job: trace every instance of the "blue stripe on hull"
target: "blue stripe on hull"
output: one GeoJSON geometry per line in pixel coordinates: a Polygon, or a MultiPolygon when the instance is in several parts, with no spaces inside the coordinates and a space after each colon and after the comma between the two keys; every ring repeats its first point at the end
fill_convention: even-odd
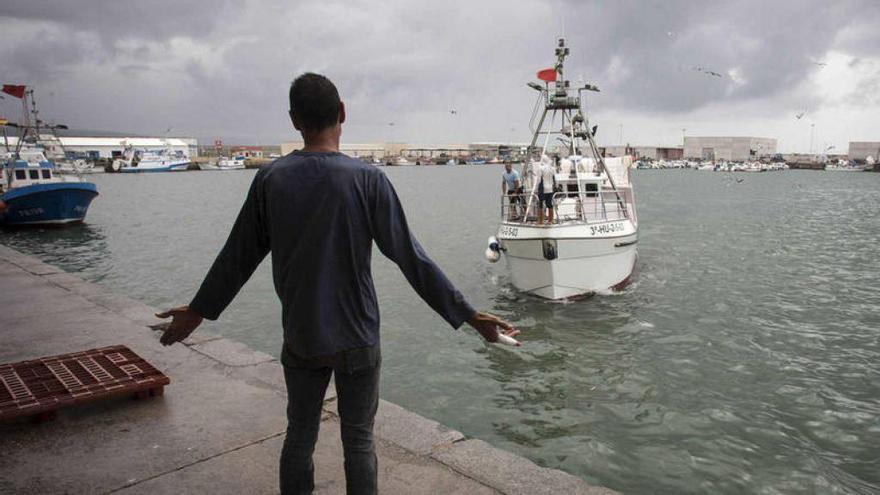
{"type": "Polygon", "coordinates": [[[90,203],[98,194],[94,184],[88,183],[59,183],[55,184],[43,184],[18,188],[9,191],[0,198],[8,205],[5,212],[0,218],[0,224],[8,226],[43,225],[51,225],[80,222],[85,218],[90,203]]]}

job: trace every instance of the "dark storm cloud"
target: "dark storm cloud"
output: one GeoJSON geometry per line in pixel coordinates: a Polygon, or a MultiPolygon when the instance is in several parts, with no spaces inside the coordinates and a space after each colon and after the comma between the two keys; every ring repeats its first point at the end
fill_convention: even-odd
{"type": "Polygon", "coordinates": [[[621,2],[605,7],[573,1],[568,23],[582,25],[584,29],[570,29],[572,46],[592,46],[586,62],[593,74],[611,76],[606,70],[615,56],[631,71],[627,77],[606,86],[615,105],[658,111],[688,111],[717,100],[767,97],[790,90],[816,68],[812,61],[821,58],[841,30],[850,29],[854,19],[879,10],[877,2],[807,2],[800,0],[707,2],[677,1],[651,2],[621,2]],[[721,78],[709,77],[695,67],[706,68],[722,74],[721,78]],[[736,70],[740,83],[729,76],[729,70],[736,70]]]}
{"type": "Polygon", "coordinates": [[[880,7],[875,1],[807,2],[794,0],[718,2],[667,1],[641,2],[519,1],[391,3],[359,1],[290,2],[262,0],[240,3],[190,0],[147,2],[82,0],[63,2],[8,0],[0,6],[0,20],[5,32],[15,32],[0,49],[0,62],[7,77],[58,93],[53,110],[66,120],[141,132],[155,132],[168,126],[200,137],[223,136],[272,143],[289,133],[285,112],[287,85],[299,73],[308,70],[326,73],[338,84],[350,108],[349,136],[362,139],[388,139],[389,122],[395,122],[396,139],[443,141],[473,139],[518,127],[522,135],[534,93],[524,86],[538,69],[552,65],[555,38],[564,30],[573,54],[565,69],[574,82],[582,76],[602,87],[602,93],[590,99],[603,108],[655,116],[693,111],[721,102],[773,101],[777,114],[822,104],[816,95],[792,95],[792,91],[818,69],[815,64],[831,49],[843,50],[859,58],[877,57],[880,47],[877,24],[880,7]]]}
{"type": "Polygon", "coordinates": [[[73,31],[91,31],[109,41],[131,37],[156,40],[183,34],[196,37],[208,36],[229,3],[222,0],[109,0],[85,0],[63,1],[29,0],[4,0],[0,6],[0,16],[24,20],[54,22],[73,31]]]}

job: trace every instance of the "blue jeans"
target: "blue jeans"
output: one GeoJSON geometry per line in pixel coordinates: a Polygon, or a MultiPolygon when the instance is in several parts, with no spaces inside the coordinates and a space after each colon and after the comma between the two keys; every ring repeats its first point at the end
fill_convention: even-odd
{"type": "Polygon", "coordinates": [[[320,358],[301,358],[284,347],[281,360],[283,365],[288,396],[288,425],[280,462],[280,486],[282,494],[311,494],[314,489],[314,468],[312,457],[319,430],[323,400],[331,374],[335,375],[337,401],[345,460],[346,494],[377,494],[377,462],[373,441],[373,422],[377,410],[381,356],[379,346],[372,347],[355,349],[320,358]]]}

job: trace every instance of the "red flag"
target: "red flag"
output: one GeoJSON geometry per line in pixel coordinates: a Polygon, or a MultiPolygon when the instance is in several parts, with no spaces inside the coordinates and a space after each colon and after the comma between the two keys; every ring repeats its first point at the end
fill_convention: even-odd
{"type": "Polygon", "coordinates": [[[25,94],[26,86],[22,85],[12,85],[4,84],[2,88],[2,92],[8,94],[17,98],[23,98],[25,94]]]}
{"type": "Polygon", "coordinates": [[[548,83],[556,81],[556,71],[553,67],[548,69],[544,69],[537,72],[537,78],[548,83]]]}

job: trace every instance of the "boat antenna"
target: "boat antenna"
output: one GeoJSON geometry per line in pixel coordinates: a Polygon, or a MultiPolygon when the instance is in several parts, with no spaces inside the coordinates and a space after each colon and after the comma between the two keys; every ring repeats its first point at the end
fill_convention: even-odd
{"type": "Polygon", "coordinates": [[[36,105],[35,101],[34,90],[32,89],[28,89],[31,99],[31,103],[34,120],[34,125],[35,139],[38,140],[39,138],[39,126],[40,122],[36,105]]]}

